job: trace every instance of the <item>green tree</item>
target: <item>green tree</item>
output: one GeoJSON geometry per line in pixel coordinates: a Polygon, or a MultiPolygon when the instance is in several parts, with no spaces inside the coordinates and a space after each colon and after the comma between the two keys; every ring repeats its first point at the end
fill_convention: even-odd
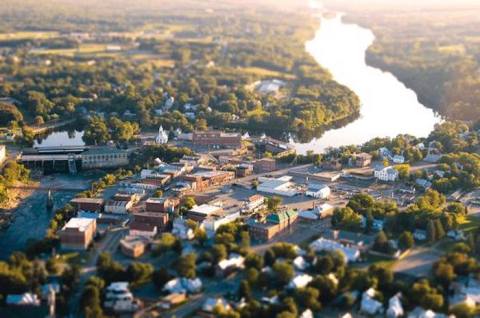
{"type": "Polygon", "coordinates": [[[188,254],[178,258],[176,269],[179,276],[189,278],[195,278],[196,276],[196,255],[194,254],[188,254]]]}
{"type": "Polygon", "coordinates": [[[240,283],[239,288],[238,295],[240,298],[244,298],[247,302],[248,301],[252,298],[252,292],[250,286],[249,281],[245,280],[242,280],[240,283]]]}
{"type": "Polygon", "coordinates": [[[408,231],[404,231],[400,236],[398,240],[398,244],[400,248],[400,249],[404,250],[412,248],[414,244],[414,239],[412,233],[408,231]]]}
{"type": "Polygon", "coordinates": [[[294,274],[294,270],[292,266],[286,262],[282,262],[276,261],[272,268],[272,269],[275,274],[275,278],[279,285],[283,286],[290,282],[292,278],[293,280],[294,274]]]}
{"type": "Polygon", "coordinates": [[[88,144],[95,144],[93,145],[103,144],[107,143],[111,138],[109,130],[105,121],[101,117],[97,116],[92,116],[89,120],[87,125],[84,131],[84,135],[83,137],[84,141],[88,144]]]}

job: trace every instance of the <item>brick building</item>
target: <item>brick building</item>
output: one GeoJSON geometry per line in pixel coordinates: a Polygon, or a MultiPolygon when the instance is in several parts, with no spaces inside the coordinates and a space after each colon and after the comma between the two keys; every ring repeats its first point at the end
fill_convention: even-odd
{"type": "Polygon", "coordinates": [[[276,235],[289,227],[295,223],[297,219],[298,215],[296,211],[291,210],[287,211],[283,211],[276,213],[272,213],[268,215],[265,222],[249,222],[249,231],[252,238],[259,241],[267,241],[271,239],[276,235]]]}
{"type": "Polygon", "coordinates": [[[194,146],[202,146],[212,148],[241,148],[241,135],[237,133],[228,133],[220,131],[213,130],[211,131],[197,131],[193,132],[192,137],[192,142],[194,146]]]}
{"type": "Polygon", "coordinates": [[[59,232],[59,235],[62,248],[66,249],[79,250],[86,250],[92,241],[95,235],[96,231],[96,220],[88,218],[71,218],[67,223],[59,232]]]}

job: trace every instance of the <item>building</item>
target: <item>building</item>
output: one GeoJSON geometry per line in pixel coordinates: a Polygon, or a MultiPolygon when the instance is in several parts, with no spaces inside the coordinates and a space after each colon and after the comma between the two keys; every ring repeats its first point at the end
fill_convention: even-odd
{"type": "Polygon", "coordinates": [[[102,198],[75,198],[70,201],[70,202],[76,209],[78,211],[99,212],[102,212],[105,202],[102,198]]]}
{"type": "Polygon", "coordinates": [[[216,267],[216,275],[220,277],[225,277],[237,270],[245,268],[244,267],[244,261],[245,261],[244,257],[238,254],[232,254],[234,253],[230,254],[228,259],[224,259],[218,262],[217,266],[216,267]]]}
{"type": "Polygon", "coordinates": [[[389,167],[381,167],[374,170],[374,177],[381,181],[392,182],[390,181],[395,181],[397,180],[399,176],[399,172],[393,167],[391,166],[387,166],[389,167]]]}
{"type": "Polygon", "coordinates": [[[394,155],[392,159],[393,163],[398,164],[403,164],[405,161],[405,159],[403,155],[394,155]]]}
{"type": "Polygon", "coordinates": [[[152,224],[135,221],[134,221],[130,223],[129,230],[129,235],[132,236],[139,236],[151,239],[158,233],[156,225],[152,224]]]}
{"type": "Polygon", "coordinates": [[[121,214],[127,214],[133,206],[133,201],[121,201],[111,200],[106,203],[104,208],[104,212],[108,213],[121,214]]]}
{"type": "Polygon", "coordinates": [[[204,204],[200,205],[197,205],[193,207],[187,212],[186,217],[188,219],[194,220],[195,221],[202,222],[206,219],[213,216],[222,216],[223,214],[223,209],[220,207],[212,205],[204,204]]]}
{"type": "Polygon", "coordinates": [[[194,146],[202,146],[212,148],[228,148],[233,149],[241,147],[241,135],[237,133],[228,133],[221,131],[210,130],[212,131],[197,131],[193,132],[192,137],[192,142],[194,146]]]}
{"type": "Polygon", "coordinates": [[[248,176],[253,174],[253,165],[249,164],[241,164],[237,166],[236,169],[235,173],[237,178],[240,178],[248,176]]]}
{"type": "Polygon", "coordinates": [[[310,197],[321,199],[328,199],[331,193],[331,191],[330,187],[324,184],[318,183],[309,183],[307,190],[305,194],[310,197]]]}
{"type": "Polygon", "coordinates": [[[180,204],[180,200],[179,198],[170,196],[171,197],[151,198],[147,199],[145,203],[145,210],[149,212],[172,213],[180,204]]]}
{"type": "Polygon", "coordinates": [[[146,238],[139,236],[127,236],[120,240],[120,249],[123,254],[129,257],[133,258],[137,258],[143,255],[145,252],[147,248],[148,241],[146,238]]]}
{"type": "Polygon", "coordinates": [[[276,170],[276,162],[274,159],[270,158],[261,158],[263,159],[256,160],[254,163],[254,170],[256,173],[260,173],[271,172],[275,170],[276,170]]]}
{"type": "Polygon", "coordinates": [[[288,228],[296,222],[298,215],[294,210],[289,210],[287,211],[283,211],[276,213],[272,213],[268,215],[265,222],[261,222],[253,221],[249,222],[249,232],[252,238],[259,241],[267,241],[269,240],[279,233],[288,228]]]}
{"type": "Polygon", "coordinates": [[[157,212],[139,212],[134,214],[134,218],[135,222],[144,223],[156,226],[158,231],[160,231],[164,229],[168,223],[169,219],[169,215],[167,213],[157,212]]]}
{"type": "Polygon", "coordinates": [[[354,155],[354,164],[355,166],[360,168],[369,166],[370,165],[372,161],[372,157],[370,154],[366,153],[360,153],[354,155]]]}
{"type": "Polygon", "coordinates": [[[257,194],[249,197],[246,201],[244,206],[242,210],[242,212],[255,212],[263,208],[265,203],[265,197],[261,195],[257,194]]]}
{"type": "Polygon", "coordinates": [[[82,169],[91,169],[114,168],[123,166],[127,166],[129,163],[129,150],[120,149],[113,147],[95,147],[89,149],[81,154],[82,169]]]}
{"type": "Polygon", "coordinates": [[[158,144],[167,144],[169,139],[168,134],[163,128],[161,125],[159,128],[158,134],[156,137],[155,142],[158,144]]]}
{"type": "Polygon", "coordinates": [[[360,257],[360,250],[353,246],[346,246],[336,241],[331,240],[321,237],[310,244],[310,248],[315,252],[328,251],[341,251],[344,256],[346,262],[353,262],[357,261],[360,257]]]}
{"type": "Polygon", "coordinates": [[[205,230],[209,236],[213,236],[220,226],[231,223],[235,221],[240,218],[240,212],[234,212],[236,213],[232,213],[225,215],[212,215],[208,217],[203,220],[202,225],[205,230]]]}
{"type": "Polygon", "coordinates": [[[192,176],[197,177],[201,177],[202,179],[203,180],[208,182],[208,186],[217,186],[222,185],[234,179],[235,177],[235,173],[231,171],[213,170],[205,170],[203,171],[199,171],[193,174],[192,176]]]}
{"type": "Polygon", "coordinates": [[[272,178],[264,178],[260,177],[259,179],[260,183],[257,187],[257,191],[270,194],[283,196],[290,197],[294,196],[300,193],[295,183],[291,181],[292,177],[288,176],[284,176],[276,179],[272,178]]]}
{"type": "Polygon", "coordinates": [[[89,218],[71,218],[67,223],[59,232],[59,235],[62,248],[66,249],[79,250],[86,250],[92,241],[96,233],[96,220],[89,218]]]}

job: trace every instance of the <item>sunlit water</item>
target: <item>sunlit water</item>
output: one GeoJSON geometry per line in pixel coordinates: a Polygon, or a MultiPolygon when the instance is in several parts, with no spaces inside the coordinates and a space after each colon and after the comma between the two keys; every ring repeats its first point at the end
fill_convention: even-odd
{"type": "Polygon", "coordinates": [[[82,146],[86,144],[83,140],[84,131],[79,131],[74,130],[70,131],[59,131],[51,132],[45,137],[34,140],[34,147],[41,147],[64,146],[82,146]]]}
{"type": "Polygon", "coordinates": [[[319,138],[305,144],[295,144],[298,152],[304,153],[308,150],[323,152],[326,148],[354,144],[361,144],[375,137],[393,137],[399,134],[407,133],[419,137],[426,137],[433,128],[441,119],[431,110],[419,103],[415,92],[409,89],[392,74],[367,65],[365,61],[366,50],[373,43],[375,36],[370,30],[357,25],[344,23],[340,15],[334,18],[321,18],[321,26],[312,40],[306,44],[306,49],[315,59],[318,63],[329,70],[336,81],[348,87],[357,94],[361,101],[360,118],[344,127],[327,131],[319,138]]]}

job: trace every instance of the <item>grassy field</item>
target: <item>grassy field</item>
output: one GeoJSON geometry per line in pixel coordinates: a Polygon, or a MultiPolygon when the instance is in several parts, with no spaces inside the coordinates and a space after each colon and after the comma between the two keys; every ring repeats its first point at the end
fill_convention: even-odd
{"type": "Polygon", "coordinates": [[[54,37],[58,36],[59,32],[53,32],[31,31],[25,31],[23,32],[1,33],[0,34],[0,41],[13,40],[18,40],[37,39],[45,39],[54,37]]]}
{"type": "Polygon", "coordinates": [[[235,70],[250,74],[255,75],[262,77],[272,77],[281,78],[294,79],[295,77],[294,75],[266,69],[265,68],[253,67],[240,67],[235,70]]]}
{"type": "Polygon", "coordinates": [[[43,55],[54,55],[67,56],[72,57],[76,55],[84,55],[100,53],[107,53],[107,45],[103,44],[81,44],[78,48],[64,49],[57,49],[35,50],[31,51],[32,54],[43,55]]]}

